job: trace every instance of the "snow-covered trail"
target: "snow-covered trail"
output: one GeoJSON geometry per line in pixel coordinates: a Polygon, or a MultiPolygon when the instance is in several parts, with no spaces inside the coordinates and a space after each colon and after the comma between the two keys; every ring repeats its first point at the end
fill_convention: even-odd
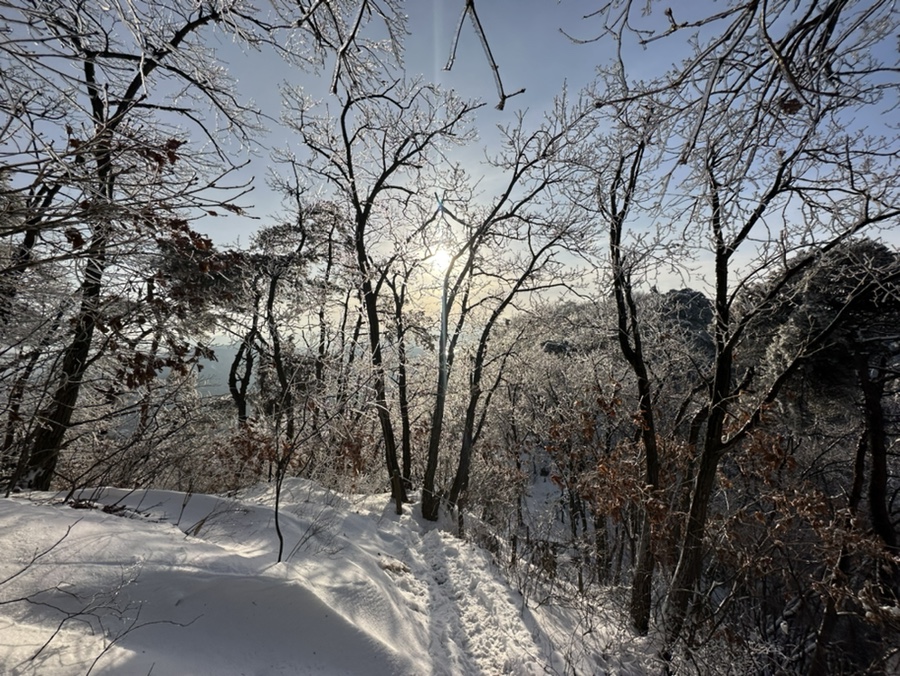
{"type": "Polygon", "coordinates": [[[406,506],[402,516],[395,515],[386,495],[357,499],[335,496],[305,481],[291,481],[283,496],[281,517],[288,561],[277,565],[271,489],[263,485],[234,499],[158,491],[136,492],[108,488],[89,496],[99,505],[117,505],[119,514],[53,504],[49,494],[0,500],[0,580],[26,570],[0,586],[0,673],[54,675],[85,674],[96,658],[92,674],[192,674],[209,676],[299,674],[542,674],[563,662],[548,646],[519,596],[500,576],[486,553],[421,519],[415,506],[406,506]],[[35,659],[31,659],[66,614],[72,614],[56,638],[35,659]],[[57,547],[28,567],[31,558],[60,539],[68,527],[72,529],[57,547]],[[14,601],[30,595],[32,602],[14,601]]]}
{"type": "MultiPolygon", "coordinates": [[[[342,527],[349,528],[351,522],[364,528],[350,539],[367,554],[363,559],[378,562],[380,575],[367,571],[369,580],[377,580],[376,598],[363,605],[369,610],[382,605],[390,598],[393,608],[378,615],[384,617],[393,614],[405,617],[410,636],[403,642],[420,646],[428,657],[416,661],[417,673],[448,674],[545,674],[545,668],[553,659],[535,640],[522,612],[522,599],[500,576],[486,553],[421,519],[416,506],[406,506],[403,516],[394,515],[392,506],[377,508],[384,500],[366,502],[376,506],[370,512],[362,505],[360,511],[371,518],[346,520],[342,527]]],[[[340,599],[343,593],[310,570],[308,574],[315,589],[337,607],[356,606],[340,599]]],[[[355,613],[355,620],[362,625],[373,626],[355,613]]]]}

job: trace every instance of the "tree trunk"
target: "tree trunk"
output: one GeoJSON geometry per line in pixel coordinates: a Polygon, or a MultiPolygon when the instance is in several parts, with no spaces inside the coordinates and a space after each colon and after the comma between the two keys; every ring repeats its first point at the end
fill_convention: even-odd
{"type": "MultiPolygon", "coordinates": [[[[642,505],[641,530],[633,580],[630,613],[633,626],[640,635],[645,635],[649,630],[649,624],[652,602],[652,584],[655,565],[655,549],[652,537],[652,522],[646,505],[642,505]]],[[[646,488],[651,494],[647,497],[652,498],[659,485],[659,461],[655,421],[652,408],[652,392],[641,346],[640,333],[635,319],[633,331],[635,350],[634,371],[638,377],[639,403],[642,445],[645,455],[645,480],[646,488]]]]}
{"type": "Polygon", "coordinates": [[[59,377],[59,384],[41,424],[34,435],[32,443],[22,451],[28,455],[13,480],[13,485],[29,490],[48,491],[50,487],[60,455],[64,437],[71,424],[71,419],[79,396],[82,378],[86,370],[97,319],[98,307],[106,261],[106,236],[105,225],[95,237],[81,289],[81,303],[77,317],[74,336],[64,354],[59,377]]]}
{"type": "MultiPolygon", "coordinates": [[[[637,380],[640,434],[645,460],[644,483],[651,494],[657,490],[659,483],[659,464],[657,434],[652,404],[653,394],[642,346],[642,333],[632,292],[630,273],[624,264],[621,244],[623,228],[637,184],[646,143],[641,140],[630,159],[624,156],[620,158],[613,185],[622,187],[621,203],[615,189],[609,195],[609,206],[602,205],[609,217],[609,244],[617,318],[617,337],[621,353],[631,368],[637,380]]],[[[639,507],[641,514],[641,528],[633,576],[630,612],[632,625],[639,634],[644,635],[648,632],[652,600],[652,582],[655,565],[654,545],[652,541],[651,520],[645,504],[639,507]]]]}
{"type": "Polygon", "coordinates": [[[642,508],[642,516],[641,531],[639,537],[636,562],[633,575],[630,605],[630,613],[632,625],[639,635],[646,635],[649,630],[649,625],[652,603],[652,581],[655,565],[655,561],[651,531],[651,522],[647,508],[642,508]]]}
{"type": "MultiPolygon", "coordinates": [[[[394,475],[395,471],[399,473],[400,469],[397,455],[396,440],[387,401],[380,328],[380,320],[378,314],[376,293],[369,275],[369,268],[361,238],[358,234],[357,241],[357,260],[360,272],[363,276],[362,289],[370,342],[371,358],[374,374],[375,405],[385,448],[385,459],[389,481],[394,475]]],[[[406,492],[401,481],[399,489],[392,485],[392,500],[408,502],[406,492]]]]}
{"type": "MultiPolygon", "coordinates": [[[[839,605],[833,594],[829,594],[826,600],[823,615],[816,637],[815,649],[812,655],[808,672],[808,676],[818,676],[828,673],[827,649],[831,642],[838,618],[839,605]]],[[[858,444],[856,457],[854,465],[854,479],[848,503],[849,516],[844,526],[849,529],[856,516],[862,492],[863,478],[868,435],[865,431],[861,436],[858,444]]],[[[842,577],[846,577],[850,572],[850,556],[845,546],[841,546],[837,569],[842,577]]],[[[838,575],[831,573],[831,586],[835,586],[838,575]]]]}
{"type": "MultiPolygon", "coordinates": [[[[426,520],[436,521],[439,515],[440,497],[436,491],[435,483],[444,413],[446,401],[447,375],[448,368],[443,359],[439,367],[438,384],[429,440],[426,468],[423,484],[422,503],[422,515],[426,520]]],[[[443,340],[441,347],[443,350],[443,340]]]]}
{"type": "Polygon", "coordinates": [[[439,515],[440,497],[436,491],[435,482],[446,401],[449,371],[448,336],[448,273],[445,273],[442,290],[441,319],[439,342],[439,360],[438,379],[435,405],[432,419],[422,497],[422,515],[426,520],[436,521],[439,515]]]}
{"type": "MultiPolygon", "coordinates": [[[[876,368],[876,379],[871,376],[869,359],[868,355],[859,355],[857,359],[857,373],[864,397],[865,432],[871,460],[871,468],[868,497],[872,528],[882,541],[887,552],[896,556],[900,550],[888,507],[889,502],[887,486],[889,474],[887,464],[888,451],[885,430],[885,419],[882,401],[884,390],[884,371],[886,367],[886,359],[879,356],[876,368]]],[[[887,569],[879,565],[882,585],[896,593],[900,588],[900,568],[896,564],[886,563],[887,569]]]]}
{"type": "Polygon", "coordinates": [[[401,477],[405,490],[412,489],[411,476],[411,424],[409,410],[408,380],[405,345],[401,336],[398,348],[399,356],[398,377],[398,394],[400,410],[401,430],[401,447],[402,473],[401,477]]]}
{"type": "Polygon", "coordinates": [[[480,391],[472,393],[466,415],[460,450],[460,455],[456,474],[451,489],[448,501],[452,508],[458,505],[462,496],[468,490],[473,442],[475,411],[480,393],[480,391]]]}
{"type": "Polygon", "coordinates": [[[395,280],[388,280],[394,299],[397,347],[398,353],[398,372],[397,377],[398,399],[400,411],[401,433],[402,480],[404,484],[404,490],[412,489],[411,476],[411,426],[409,410],[409,396],[407,362],[407,356],[405,343],[406,327],[403,316],[406,286],[408,279],[408,274],[402,281],[402,285],[398,288],[395,280]]]}
{"type": "MultiPolygon", "coordinates": [[[[246,424],[249,416],[248,409],[247,393],[250,380],[252,376],[254,359],[252,344],[256,330],[254,326],[240,345],[229,370],[228,384],[229,391],[236,408],[238,423],[242,428],[246,424]],[[242,361],[244,365],[243,373],[239,375],[238,372],[242,361]]],[[[254,324],[256,320],[254,316],[254,324]]]]}
{"type": "Polygon", "coordinates": [[[700,459],[697,474],[692,491],[690,508],[682,538],[680,554],[667,599],[664,615],[666,620],[665,630],[667,643],[672,644],[680,637],[689,606],[699,584],[702,572],[703,544],[709,502],[711,498],[720,456],[716,435],[721,435],[722,411],[716,411],[710,417],[705,447],[700,459]]]}
{"type": "Polygon", "coordinates": [[[734,353],[730,340],[729,262],[736,245],[727,246],[725,242],[718,185],[709,166],[709,175],[712,212],[712,229],[715,240],[715,323],[714,337],[716,348],[714,377],[709,397],[706,433],[691,496],[690,508],[681,541],[681,550],[664,609],[666,643],[671,647],[681,635],[688,609],[700,583],[703,557],[703,544],[709,504],[714,486],[717,469],[723,453],[723,432],[731,386],[734,353]]]}
{"type": "MultiPolygon", "coordinates": [[[[871,379],[869,361],[866,356],[860,356],[858,362],[858,374],[864,397],[864,408],[868,445],[872,463],[869,488],[869,502],[873,528],[889,549],[896,550],[897,540],[887,507],[887,482],[888,476],[884,413],[881,401],[884,389],[883,378],[871,379]]],[[[876,368],[880,375],[886,365],[883,357],[876,368]]]]}
{"type": "Polygon", "coordinates": [[[482,376],[488,341],[493,321],[497,315],[495,314],[487,324],[482,334],[476,355],[470,382],[470,393],[464,423],[459,461],[449,497],[451,507],[457,506],[461,496],[468,490],[471,463],[471,456],[475,433],[475,419],[478,405],[482,392],[480,385],[482,376]]]}

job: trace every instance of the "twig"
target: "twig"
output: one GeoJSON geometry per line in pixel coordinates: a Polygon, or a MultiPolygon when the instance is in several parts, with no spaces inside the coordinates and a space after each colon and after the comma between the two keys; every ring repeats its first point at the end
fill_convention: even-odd
{"type": "Polygon", "coordinates": [[[493,55],[485,32],[475,9],[475,0],[466,0],[465,4],[456,29],[448,61],[444,68],[447,72],[451,70],[455,61],[463,24],[467,14],[470,18],[474,29],[481,43],[493,75],[498,94],[500,100],[496,107],[499,110],[503,110],[508,99],[525,92],[525,87],[509,94],[505,92],[499,72],[499,67],[493,55]]]}

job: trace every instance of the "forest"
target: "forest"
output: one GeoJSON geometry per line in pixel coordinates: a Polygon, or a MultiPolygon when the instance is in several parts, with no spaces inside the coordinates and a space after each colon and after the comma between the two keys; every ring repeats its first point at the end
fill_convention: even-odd
{"type": "Polygon", "coordinates": [[[615,588],[622,596],[622,620],[636,636],[654,636],[672,673],[876,674],[900,671],[900,210],[900,13],[890,0],[733,0],[672,8],[652,0],[585,3],[580,49],[597,64],[595,81],[581,91],[560,90],[547,111],[516,110],[519,83],[501,80],[503,25],[486,20],[481,2],[458,0],[447,69],[458,67],[460,37],[477,38],[482,78],[496,87],[493,100],[473,100],[436,82],[406,77],[403,45],[412,31],[404,0],[0,0],[0,488],[7,498],[53,490],[71,502],[82,489],[101,486],[229,495],[264,482],[274,488],[279,561],[286,553],[277,508],[282,485],[298,477],[343,493],[388,493],[396,511],[413,510],[489,551],[508,578],[544,603],[589,610],[599,594],[615,588]],[[328,88],[323,99],[284,83],[280,111],[262,110],[243,96],[215,46],[224,41],[278,58],[328,88]],[[257,229],[244,246],[226,246],[210,237],[211,223],[238,217],[256,218],[257,229]],[[266,155],[270,173],[247,179],[245,155],[268,125],[286,139],[266,155]],[[278,214],[248,211],[253,183],[267,183],[282,199],[278,214]],[[680,56],[649,76],[637,50],[680,56]],[[511,114],[493,137],[479,122],[491,106],[511,114]],[[477,167],[459,157],[483,137],[491,140],[477,167]],[[538,505],[536,485],[552,497],[538,505]]]}

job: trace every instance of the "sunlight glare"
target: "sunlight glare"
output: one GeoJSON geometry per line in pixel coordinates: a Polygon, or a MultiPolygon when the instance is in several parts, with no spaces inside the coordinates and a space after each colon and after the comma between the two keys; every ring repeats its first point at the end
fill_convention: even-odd
{"type": "Polygon", "coordinates": [[[452,261],[452,256],[446,249],[437,249],[434,254],[430,258],[430,264],[434,272],[441,275],[445,273],[450,266],[452,261]]]}

